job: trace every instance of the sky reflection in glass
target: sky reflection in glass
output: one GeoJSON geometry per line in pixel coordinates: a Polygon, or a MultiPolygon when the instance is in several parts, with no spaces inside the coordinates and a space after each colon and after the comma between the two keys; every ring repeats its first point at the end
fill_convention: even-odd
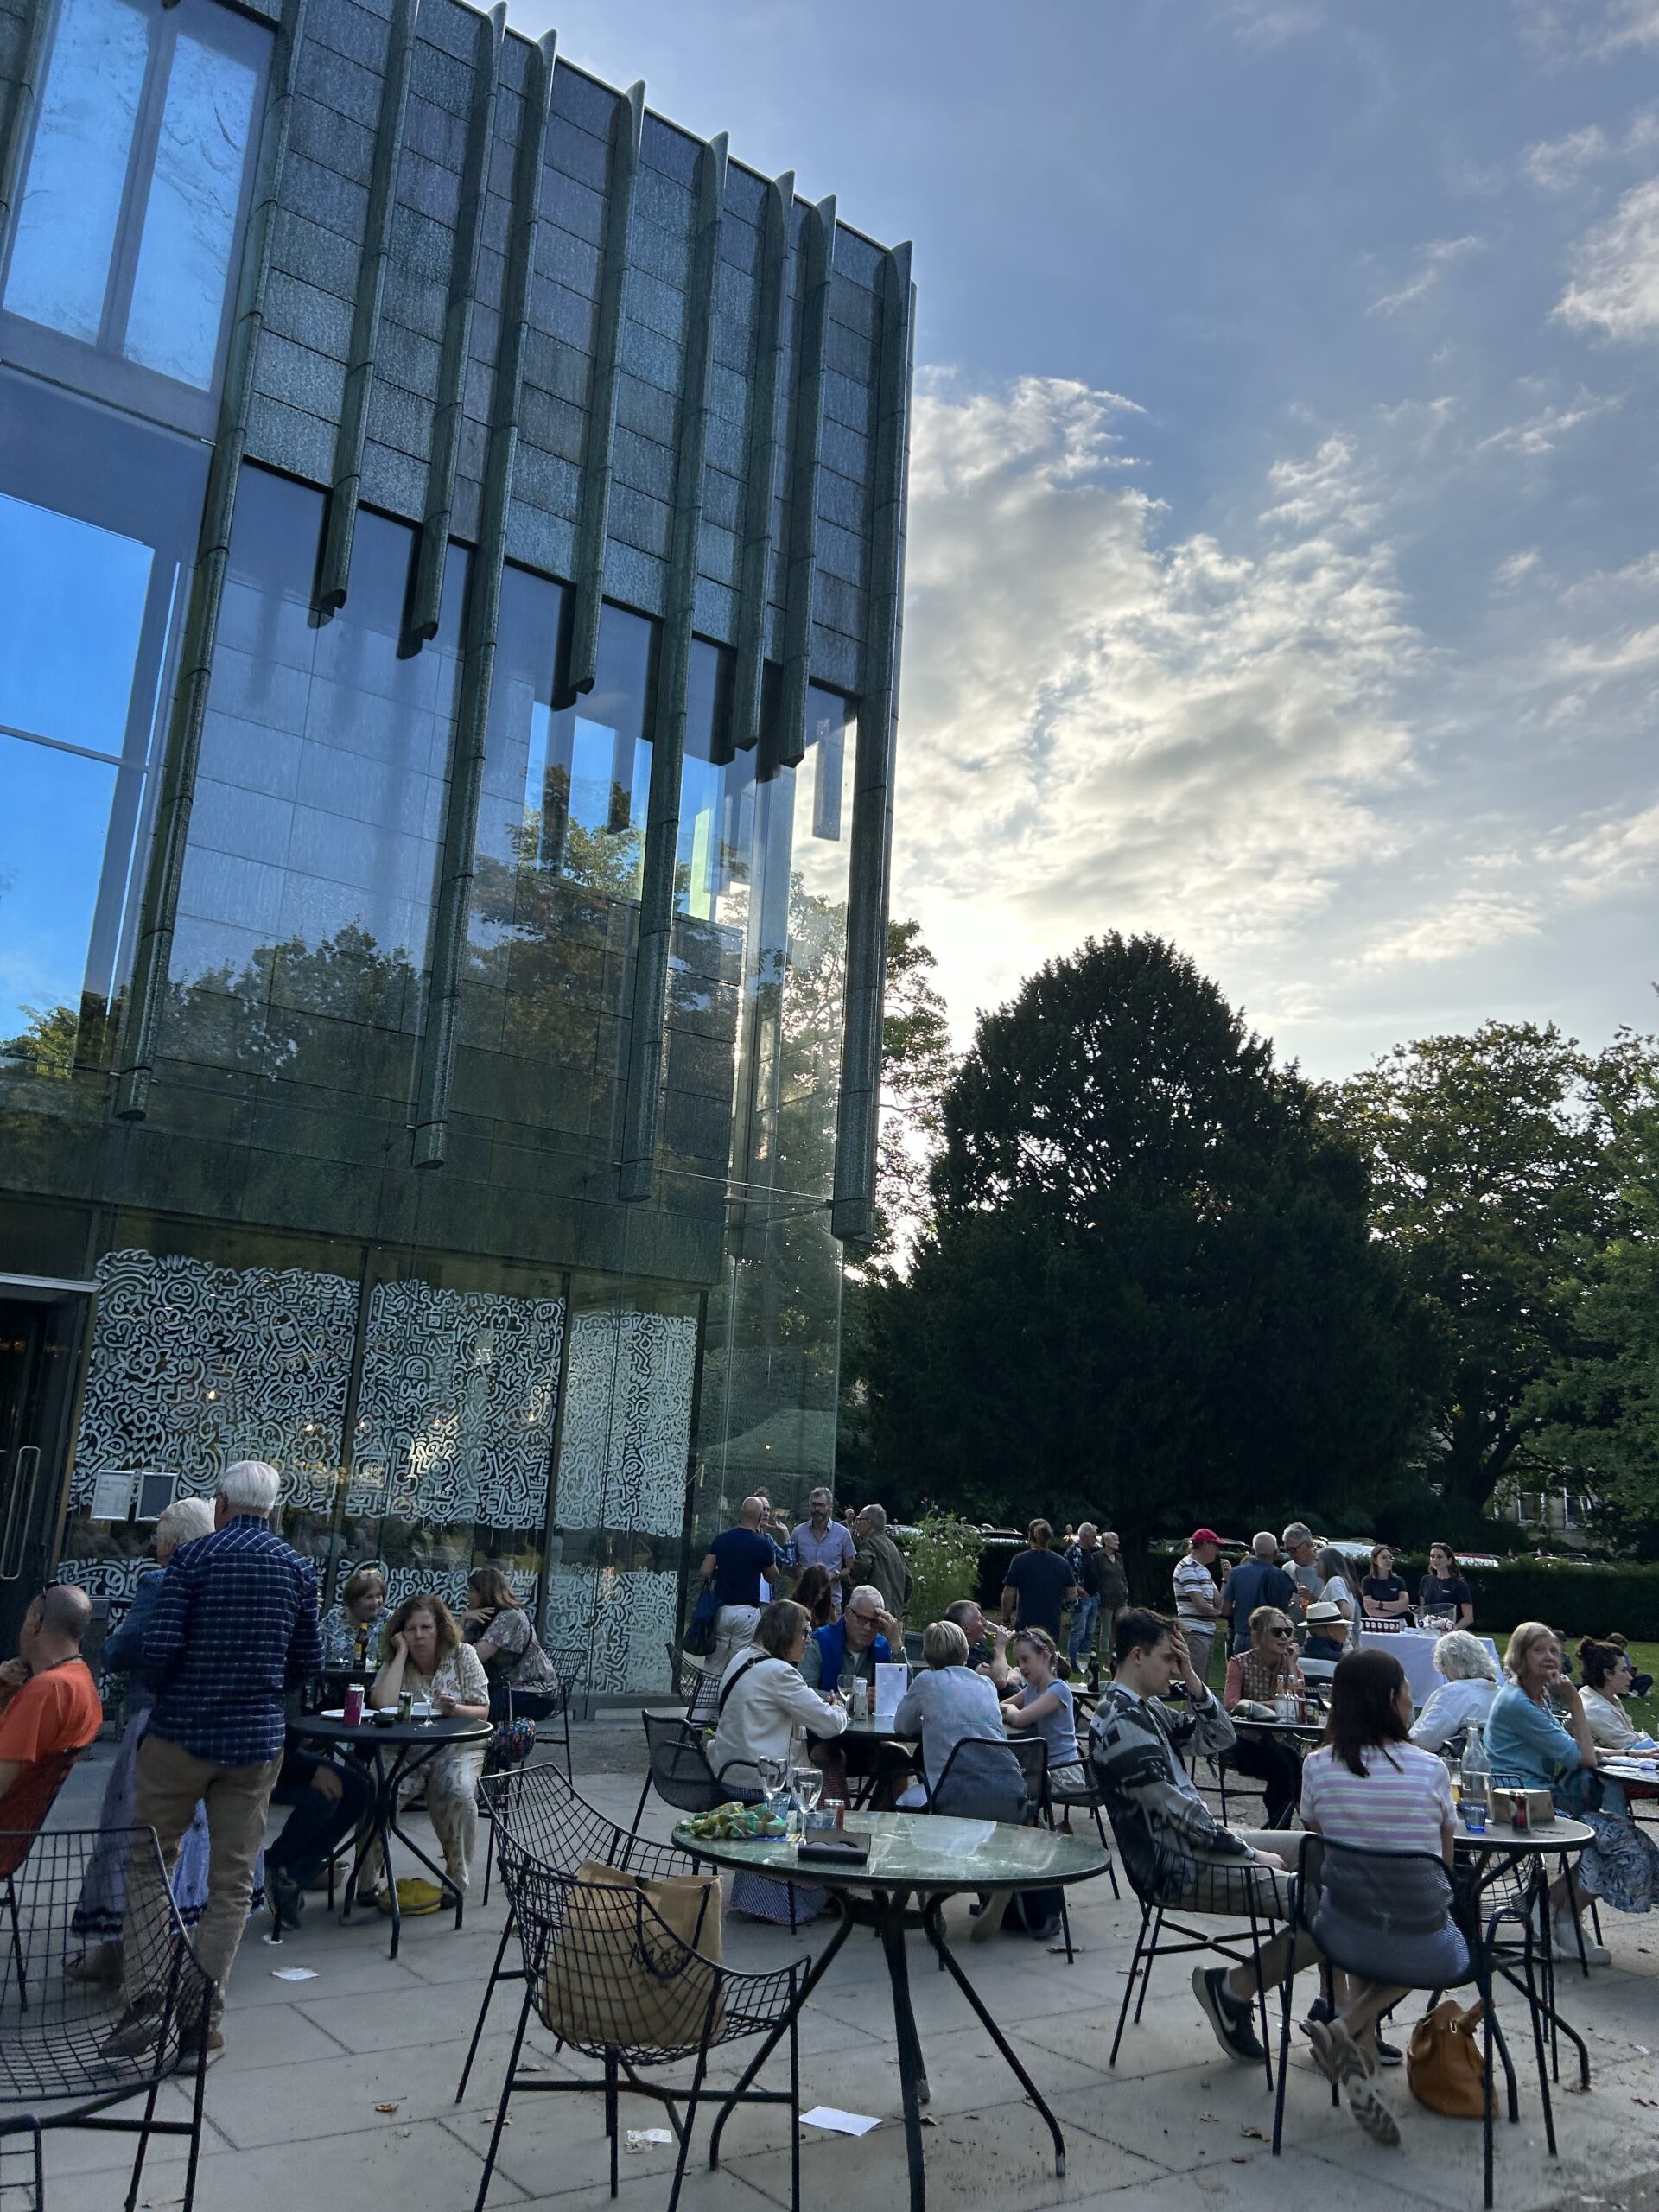
{"type": "Polygon", "coordinates": [[[238,206],[244,156],[251,128],[257,73],[245,62],[182,34],[177,41],[149,194],[124,346],[129,359],[204,390],[211,384],[215,361],[238,206]]]}
{"type": "Polygon", "coordinates": [[[27,1028],[32,1009],[79,1008],[118,772],[115,766],[0,734],[0,1045],[27,1028]]]}
{"type": "Polygon", "coordinates": [[[118,755],[124,746],[139,637],[154,558],[152,548],[89,523],[0,493],[0,572],[8,584],[0,599],[0,725],[95,751],[118,755]]]}

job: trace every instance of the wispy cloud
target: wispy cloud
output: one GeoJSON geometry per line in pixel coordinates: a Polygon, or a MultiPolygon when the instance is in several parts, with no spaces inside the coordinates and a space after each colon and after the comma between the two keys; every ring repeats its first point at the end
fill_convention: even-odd
{"type": "Polygon", "coordinates": [[[1005,992],[1035,963],[1103,926],[1167,929],[1198,953],[1278,938],[1324,907],[1345,868],[1386,854],[1392,837],[1370,801],[1411,775],[1411,746],[1393,695],[1421,652],[1352,442],[1337,438],[1271,472],[1271,537],[1264,549],[1231,549],[1207,534],[1160,543],[1160,509],[1118,471],[1119,401],[1074,385],[1028,378],[1003,392],[962,394],[949,382],[925,381],[915,423],[905,690],[906,790],[898,811],[895,898],[923,912],[958,1019],[1005,992]]]}
{"type": "Polygon", "coordinates": [[[1375,300],[1367,312],[1376,315],[1396,314],[1425,298],[1438,284],[1449,269],[1484,249],[1484,239],[1472,234],[1455,238],[1429,242],[1422,250],[1417,270],[1399,288],[1375,300]]]}
{"type": "Polygon", "coordinates": [[[1552,453],[1571,432],[1619,407],[1619,395],[1596,395],[1581,388],[1570,404],[1547,405],[1535,414],[1479,438],[1472,449],[1478,454],[1495,451],[1535,458],[1552,453]]]}
{"type": "Polygon", "coordinates": [[[1553,313],[1568,326],[1624,340],[1644,339],[1659,330],[1659,177],[1633,188],[1622,197],[1612,216],[1585,237],[1574,254],[1570,282],[1553,313]]]}
{"type": "Polygon", "coordinates": [[[1535,901],[1477,890],[1465,890],[1381,932],[1364,947],[1354,964],[1373,972],[1452,962],[1520,938],[1537,936],[1542,925],[1535,901]]]}

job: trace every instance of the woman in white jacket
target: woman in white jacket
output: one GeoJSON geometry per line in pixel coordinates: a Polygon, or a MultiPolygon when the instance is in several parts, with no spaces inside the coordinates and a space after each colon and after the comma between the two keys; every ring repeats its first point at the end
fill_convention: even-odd
{"type": "MultiPolygon", "coordinates": [[[[797,1755],[797,1738],[830,1738],[847,1727],[848,1713],[836,1699],[826,1699],[808,1685],[798,1671],[812,1624],[805,1609],[792,1600],[775,1600],[762,1609],[750,1648],[738,1653],[725,1669],[718,1695],[716,1729],[709,1751],[711,1765],[732,1795],[752,1801],[760,1796],[759,1760],[771,1758],[789,1765],[797,1755]]],[[[745,1872],[734,1877],[731,1908],[757,1917],[798,1923],[813,1917],[825,1902],[823,1890],[795,1885],[794,1906],[791,1911],[788,1884],[745,1872]]]]}

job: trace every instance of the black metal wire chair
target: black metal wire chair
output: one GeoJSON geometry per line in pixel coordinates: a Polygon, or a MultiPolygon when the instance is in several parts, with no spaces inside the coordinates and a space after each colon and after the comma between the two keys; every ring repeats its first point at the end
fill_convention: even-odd
{"type": "Polygon", "coordinates": [[[680,1700],[688,1717],[704,1684],[705,1670],[677,1644],[670,1641],[665,1645],[673,1694],[680,1700]]]}
{"type": "Polygon", "coordinates": [[[1154,1964],[1160,1958],[1209,1952],[1233,1965],[1251,1964],[1256,1972],[1261,2033],[1268,2087],[1274,2081],[1265,1989],[1261,1986],[1261,1952],[1264,1937],[1274,1925],[1261,1886],[1274,1878],[1270,1872],[1243,1862],[1212,1861],[1201,1865],[1197,1887],[1173,1874],[1154,1877],[1137,1872],[1135,1860],[1119,1834],[1108,1796],[1106,1803],[1116,1847],[1141,1910],[1141,1918],[1108,2063],[1115,2068],[1133,1999],[1135,2024],[1141,2019],[1154,1964]],[[1193,1926],[1180,1914],[1246,1923],[1214,1932],[1193,1926]]]}
{"type": "Polygon", "coordinates": [[[197,1964],[168,1887],[153,1829],[61,1830],[46,1834],[32,1829],[0,1831],[0,1873],[3,1885],[7,1939],[0,1953],[0,2140],[27,2135],[32,2146],[35,2212],[45,2212],[43,2133],[50,2129],[81,2127],[135,2135],[139,2139],[124,2204],[133,2212],[152,2135],[188,2138],[182,2207],[191,2212],[198,2171],[212,1982],[197,1964]],[[121,1989],[70,1978],[65,1963],[81,1949],[72,1924],[86,1880],[111,1862],[124,1869],[130,1897],[142,1886],[155,1909],[130,1919],[126,1937],[127,1987],[143,1993],[137,2005],[148,2041],[137,2056],[106,2057],[104,2049],[123,2016],[121,1989]],[[155,2108],[162,2081],[188,2069],[192,2110],[186,2120],[157,2120],[155,2108]],[[143,2097],[142,2114],[116,2118],[112,2107],[143,2097]]]}
{"type": "MultiPolygon", "coordinates": [[[[556,1764],[516,1768],[480,1785],[488,1802],[493,1847],[499,1852],[509,1827],[516,1836],[521,1853],[571,1875],[582,1865],[597,1863],[655,1878],[693,1872],[696,1865],[678,1846],[646,1841],[613,1822],[578,1796],[556,1764]]],[[[509,1892],[509,1910],[484,1993],[456,2094],[457,2104],[463,2099],[497,1985],[522,1979],[521,1970],[505,1964],[516,1931],[509,1892]]]]}
{"type": "MultiPolygon", "coordinates": [[[[799,2209],[799,2078],[798,2021],[807,1958],[762,1974],[735,1971],[709,1957],[702,1947],[708,1914],[721,1914],[719,1880],[710,1877],[689,1937],[662,1916],[643,1884],[652,1878],[636,1865],[632,1879],[605,1884],[555,1866],[525,1848],[523,1802],[497,1804],[499,1868],[522,1950],[523,2001],[474,2207],[482,2212],[514,2093],[603,2090],[610,2152],[610,2193],[618,2195],[619,2096],[623,2087],[663,2103],[678,2148],[667,2212],[677,2212],[697,2107],[705,2094],[709,2053],[723,2044],[785,2029],[789,2054],[788,2089],[721,2091],[721,2101],[789,2107],[792,2209],[799,2209]],[[565,2047],[603,2062],[601,2079],[573,2080],[521,2069],[521,2053],[532,2012],[565,2047]],[[695,2066],[689,2088],[642,2079],[639,2069],[685,2064],[695,2066]]],[[[536,1775],[503,1777],[504,1793],[536,1775]]]]}
{"type": "MultiPolygon", "coordinates": [[[[1281,1988],[1280,2059],[1272,2145],[1274,2156],[1281,2152],[1290,2044],[1295,1935],[1306,1930],[1321,1948],[1321,1980],[1328,1997],[1331,1970],[1396,1986],[1430,1991],[1432,2004],[1444,1988],[1474,1983],[1481,2000],[1483,2058],[1487,2090],[1483,2108],[1484,2204],[1493,2205],[1495,2093],[1491,2069],[1494,2048],[1504,2069],[1510,2121],[1519,2123],[1517,2075],[1497,2016],[1493,1984],[1501,1976],[1527,1996],[1549,2156],[1558,2155],[1544,2031],[1544,1993],[1539,1986],[1530,1918],[1522,1898],[1499,1902],[1482,1922],[1479,1893],[1471,1883],[1460,1896],[1442,1859],[1426,1853],[1385,1853],[1311,1835],[1301,1837],[1290,1891],[1292,1948],[1281,1988]],[[1409,1947],[1412,1936],[1433,1934],[1448,1919],[1459,1929],[1468,1950],[1468,1967],[1456,1978],[1414,1976],[1409,1947]]],[[[1339,2087],[1332,2082],[1331,2103],[1339,2103],[1339,2087]]]]}
{"type": "Polygon", "coordinates": [[[759,1771],[748,1762],[729,1762],[716,1773],[710,1761],[704,1733],[677,1714],[646,1712],[642,1714],[648,1751],[648,1771],[632,1822],[636,1834],[653,1786],[663,1802],[679,1811],[694,1813],[709,1810],[737,1796],[753,1798],[760,1794],[759,1771]]]}

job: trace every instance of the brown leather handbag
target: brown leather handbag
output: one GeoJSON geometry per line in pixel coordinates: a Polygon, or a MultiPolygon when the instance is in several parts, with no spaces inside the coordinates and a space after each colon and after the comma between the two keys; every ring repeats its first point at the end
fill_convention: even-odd
{"type": "Polygon", "coordinates": [[[1454,1999],[1446,1999],[1424,2016],[1412,2031],[1407,2058],[1408,2082],[1413,2096],[1430,2108],[1448,2117],[1480,2120],[1490,2093],[1481,2044],[1482,2002],[1463,2010],[1454,1999]]]}

